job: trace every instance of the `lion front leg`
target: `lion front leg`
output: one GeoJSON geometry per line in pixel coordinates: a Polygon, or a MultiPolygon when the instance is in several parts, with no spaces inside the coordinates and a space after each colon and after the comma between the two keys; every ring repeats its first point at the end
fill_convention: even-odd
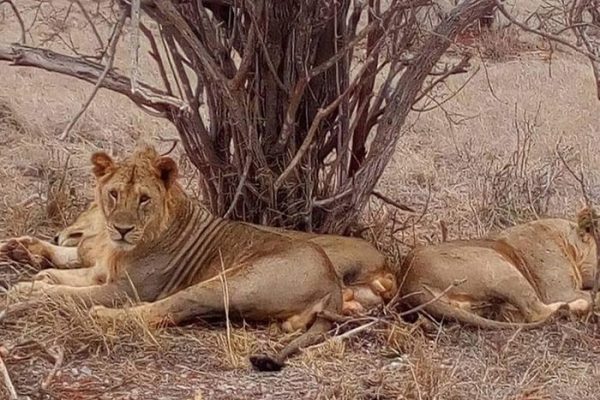
{"type": "Polygon", "coordinates": [[[33,237],[27,236],[10,239],[0,248],[0,252],[5,254],[12,259],[19,262],[27,262],[32,260],[36,257],[40,257],[49,261],[55,268],[65,269],[76,268],[82,265],[78,253],[77,247],[67,247],[57,246],[33,237]],[[25,260],[24,257],[29,258],[29,260],[25,260]]]}
{"type": "MultiPolygon", "coordinates": [[[[202,318],[222,315],[225,310],[225,305],[222,285],[219,280],[210,280],[185,289],[163,299],[153,302],[134,306],[126,309],[110,308],[102,306],[94,307],[92,313],[99,318],[116,319],[122,319],[127,318],[129,314],[137,315],[150,324],[155,326],[162,325],[177,325],[185,321],[195,317],[202,318]]],[[[236,307],[231,303],[231,308],[236,307]]]]}
{"type": "Polygon", "coordinates": [[[102,285],[98,285],[81,287],[76,287],[64,285],[55,285],[40,281],[34,281],[30,282],[20,282],[10,288],[7,296],[21,300],[48,298],[52,300],[69,299],[83,304],[87,307],[98,305],[111,306],[117,301],[122,301],[132,296],[131,292],[126,286],[115,283],[110,283],[102,285]]]}
{"type": "Polygon", "coordinates": [[[62,269],[58,269],[54,268],[50,269],[46,269],[39,272],[32,279],[36,281],[41,281],[52,284],[59,285],[63,285],[75,287],[82,287],[100,285],[107,282],[107,272],[103,269],[96,266],[92,268],[62,269]]]}

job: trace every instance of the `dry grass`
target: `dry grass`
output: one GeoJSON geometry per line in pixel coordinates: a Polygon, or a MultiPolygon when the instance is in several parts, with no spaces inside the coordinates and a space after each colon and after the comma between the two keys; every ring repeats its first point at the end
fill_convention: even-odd
{"type": "MultiPolygon", "coordinates": [[[[278,374],[261,374],[251,371],[246,357],[252,353],[277,350],[289,339],[274,325],[250,326],[234,321],[229,335],[223,323],[197,323],[179,328],[150,329],[145,322],[134,318],[118,326],[100,324],[74,303],[46,304],[0,322],[0,345],[12,350],[7,356],[0,351],[19,393],[34,398],[82,399],[234,399],[257,398],[364,399],[595,399],[600,391],[600,336],[593,326],[563,322],[530,332],[485,332],[449,325],[442,329],[423,330],[387,315],[384,321],[345,340],[333,340],[291,359],[288,367],[278,374]],[[40,386],[56,363],[47,350],[63,349],[64,360],[45,389],[40,386]]],[[[550,63],[534,51],[536,45],[508,30],[491,33],[476,43],[486,60],[468,86],[442,107],[423,114],[414,113],[378,190],[417,210],[413,216],[372,201],[360,233],[377,243],[396,262],[414,244],[439,242],[442,237],[441,223],[447,227],[449,238],[480,236],[505,225],[545,215],[573,216],[579,201],[578,187],[563,174],[554,154],[557,141],[569,147],[568,155],[573,162],[582,161],[590,181],[592,201],[600,202],[600,157],[597,150],[600,113],[586,61],[565,53],[557,53],[550,63]]],[[[141,140],[152,141],[167,150],[171,145],[164,140],[175,135],[172,127],[141,112],[126,99],[101,91],[66,142],[57,139],[92,87],[57,75],[0,64],[0,162],[1,166],[0,237],[32,234],[46,238],[67,222],[91,197],[88,154],[101,148],[119,154],[141,140]]],[[[36,271],[34,267],[0,261],[0,282],[5,286],[36,271]]],[[[8,13],[0,22],[0,40],[14,40],[15,22],[8,13]]],[[[192,168],[178,148],[176,153],[191,192],[197,190],[192,168]]],[[[91,45],[91,39],[78,36],[76,17],[67,28],[80,43],[91,45]]],[[[460,75],[447,82],[446,93],[457,90],[466,78],[460,75]]],[[[342,333],[356,327],[356,323],[340,328],[342,333]]],[[[44,32],[32,31],[32,38],[40,38],[44,32]]]]}

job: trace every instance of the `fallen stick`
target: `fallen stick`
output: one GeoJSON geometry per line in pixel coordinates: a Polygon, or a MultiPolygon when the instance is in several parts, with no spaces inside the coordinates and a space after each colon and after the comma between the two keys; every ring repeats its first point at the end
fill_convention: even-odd
{"type": "Polygon", "coordinates": [[[54,358],[55,361],[52,369],[46,378],[42,381],[41,386],[42,390],[47,390],[52,380],[56,374],[58,370],[62,365],[64,358],[64,350],[61,348],[59,346],[55,352],[50,349],[46,349],[47,354],[54,358]]]}
{"type": "Polygon", "coordinates": [[[17,400],[18,396],[14,386],[12,383],[10,376],[2,358],[1,354],[0,356],[0,372],[3,378],[6,389],[7,388],[9,395],[9,400],[17,400]]]}
{"type": "MultiPolygon", "coordinates": [[[[321,347],[330,342],[335,341],[340,341],[344,339],[355,335],[381,322],[387,322],[380,318],[376,319],[352,329],[342,334],[334,336],[323,342],[309,347],[306,349],[313,349],[321,347]]],[[[420,305],[398,314],[398,316],[403,316],[417,312],[421,310],[430,304],[441,299],[445,295],[453,288],[459,286],[467,280],[463,279],[455,282],[446,288],[446,289],[430,300],[420,305]]],[[[340,318],[334,314],[328,313],[323,316],[326,317],[330,317],[334,321],[339,321],[345,317],[340,318]]]]}

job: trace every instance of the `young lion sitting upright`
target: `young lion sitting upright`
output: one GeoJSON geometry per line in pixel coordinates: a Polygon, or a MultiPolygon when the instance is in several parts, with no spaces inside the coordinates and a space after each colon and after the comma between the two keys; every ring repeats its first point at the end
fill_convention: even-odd
{"type": "MultiPolygon", "coordinates": [[[[144,303],[131,309],[152,323],[172,322],[176,324],[192,318],[222,316],[225,311],[224,284],[227,289],[230,314],[253,320],[277,319],[287,321],[289,327],[309,330],[289,344],[275,357],[252,357],[251,362],[258,370],[280,369],[285,358],[300,348],[319,340],[332,324],[323,314],[342,314],[342,283],[327,255],[319,245],[278,231],[226,220],[214,216],[189,198],[177,181],[177,165],[171,158],[158,156],[154,148],[145,148],[117,163],[104,152],[92,155],[93,171],[97,179],[95,201],[104,217],[104,228],[100,234],[105,236],[107,245],[95,253],[96,267],[61,270],[58,283],[41,280],[19,283],[11,288],[11,293],[71,297],[94,307],[97,316],[118,318],[126,311],[110,307],[117,301],[127,298],[138,298],[144,303]],[[88,279],[99,269],[105,272],[99,280],[88,279]]],[[[77,248],[53,246],[51,258],[66,265],[78,263],[77,248]]],[[[22,237],[19,242],[32,250],[40,247],[40,240],[22,237]]]]}

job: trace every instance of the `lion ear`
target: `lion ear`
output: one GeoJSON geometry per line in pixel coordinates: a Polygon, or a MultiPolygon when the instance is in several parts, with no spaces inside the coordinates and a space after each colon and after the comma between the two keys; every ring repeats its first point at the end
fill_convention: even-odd
{"type": "Polygon", "coordinates": [[[172,158],[168,157],[159,157],[155,162],[155,167],[159,174],[160,178],[164,183],[166,188],[169,189],[176,180],[178,175],[178,168],[176,162],[172,158]]]}
{"type": "Polygon", "coordinates": [[[91,160],[93,167],[93,172],[96,177],[99,178],[105,175],[114,167],[114,163],[111,157],[107,153],[103,152],[97,152],[92,155],[91,160]]]}
{"type": "Polygon", "coordinates": [[[585,239],[593,238],[594,232],[593,233],[594,228],[598,229],[598,215],[592,207],[591,209],[586,206],[577,213],[577,225],[579,234],[585,239]]]}

